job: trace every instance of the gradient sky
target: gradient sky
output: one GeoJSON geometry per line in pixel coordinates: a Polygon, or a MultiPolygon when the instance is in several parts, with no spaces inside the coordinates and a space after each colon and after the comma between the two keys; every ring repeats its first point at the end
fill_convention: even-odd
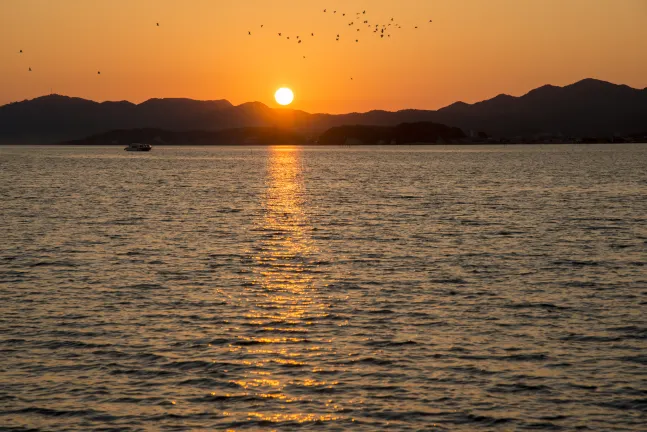
{"type": "Polygon", "coordinates": [[[296,97],[292,107],[312,112],[342,112],[410,108],[435,109],[460,100],[473,103],[503,93],[519,95],[544,84],[565,85],[589,77],[645,88],[647,82],[647,0],[283,0],[0,0],[0,104],[55,93],[97,100],[129,100],[137,103],[153,97],[185,97],[197,99],[227,99],[236,104],[257,100],[276,107],[272,94],[281,86],[293,88],[296,97]],[[368,12],[362,17],[372,23],[389,23],[391,17],[404,28],[391,31],[391,38],[379,39],[364,25],[359,33],[347,25],[362,9],[368,12]],[[296,41],[297,34],[305,41],[299,45],[296,41]]]}

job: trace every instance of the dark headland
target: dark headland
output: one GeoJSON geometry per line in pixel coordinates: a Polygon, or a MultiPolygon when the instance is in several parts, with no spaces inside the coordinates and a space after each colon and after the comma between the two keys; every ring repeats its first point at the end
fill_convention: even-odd
{"type": "Polygon", "coordinates": [[[545,85],[519,97],[502,95],[474,104],[459,102],[438,110],[374,111],[336,115],[328,114],[312,114],[292,109],[273,109],[257,101],[236,106],[225,100],[201,101],[186,99],[152,99],[140,104],[125,102],[96,102],[79,98],[51,95],[0,106],[0,144],[105,144],[149,141],[153,144],[273,144],[280,143],[363,144],[423,142],[427,143],[640,142],[647,140],[647,89],[638,89],[592,79],[586,79],[564,87],[545,85]]]}

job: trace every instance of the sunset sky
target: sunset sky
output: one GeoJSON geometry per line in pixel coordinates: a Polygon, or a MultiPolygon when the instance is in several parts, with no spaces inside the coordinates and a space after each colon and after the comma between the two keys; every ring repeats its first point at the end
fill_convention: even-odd
{"type": "Polygon", "coordinates": [[[436,109],[459,100],[474,102],[503,93],[519,95],[544,84],[565,85],[590,76],[643,89],[647,84],[647,0],[307,0],[91,0],[0,0],[0,104],[55,93],[97,100],[129,100],[137,103],[153,97],[186,97],[196,99],[227,99],[235,104],[256,100],[275,107],[274,92],[280,87],[290,87],[296,96],[292,107],[312,112],[343,112],[409,108],[436,109]],[[361,22],[388,24],[392,16],[401,29],[389,28],[390,37],[381,38],[361,22]],[[357,20],[355,13],[366,10],[357,20]]]}

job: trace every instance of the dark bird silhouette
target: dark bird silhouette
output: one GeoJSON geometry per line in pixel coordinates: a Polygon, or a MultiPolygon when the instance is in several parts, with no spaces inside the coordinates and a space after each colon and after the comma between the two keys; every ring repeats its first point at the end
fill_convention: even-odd
{"type": "Polygon", "coordinates": [[[19,52],[19,53],[23,53],[23,52],[22,48],[19,52]]]}
{"type": "Polygon", "coordinates": [[[32,70],[30,66],[28,70],[30,73],[32,70]]]}
{"type": "Polygon", "coordinates": [[[357,40],[356,38],[356,42],[359,42],[358,38],[357,40]]]}
{"type": "Polygon", "coordinates": [[[99,71],[96,73],[99,75],[102,73],[99,71]]]}
{"type": "Polygon", "coordinates": [[[363,13],[364,14],[367,12],[364,10],[363,13]]]}
{"type": "Polygon", "coordinates": [[[159,22],[155,24],[157,25],[155,26],[159,27],[160,26],[159,22]]]}
{"type": "Polygon", "coordinates": [[[251,35],[251,31],[248,31],[248,35],[251,35]]]}
{"type": "Polygon", "coordinates": [[[262,28],[265,26],[263,25],[259,26],[262,28]]]}
{"type": "Polygon", "coordinates": [[[311,36],[314,36],[314,33],[311,33],[311,36]]]}
{"type": "Polygon", "coordinates": [[[299,40],[298,43],[301,44],[302,42],[302,40],[299,40]]]}
{"type": "Polygon", "coordinates": [[[429,20],[429,23],[432,23],[432,20],[429,20]]]}
{"type": "Polygon", "coordinates": [[[324,9],[323,11],[325,14],[326,10],[326,9],[324,9]]]}
{"type": "Polygon", "coordinates": [[[282,34],[280,33],[278,33],[279,38],[282,34]]]}

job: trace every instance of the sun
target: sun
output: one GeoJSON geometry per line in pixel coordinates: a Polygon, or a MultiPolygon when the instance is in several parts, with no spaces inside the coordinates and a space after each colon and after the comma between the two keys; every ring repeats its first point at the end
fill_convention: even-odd
{"type": "Polygon", "coordinates": [[[294,96],[293,91],[288,88],[281,88],[276,91],[275,95],[275,99],[278,104],[283,105],[288,105],[293,102],[294,96]]]}

